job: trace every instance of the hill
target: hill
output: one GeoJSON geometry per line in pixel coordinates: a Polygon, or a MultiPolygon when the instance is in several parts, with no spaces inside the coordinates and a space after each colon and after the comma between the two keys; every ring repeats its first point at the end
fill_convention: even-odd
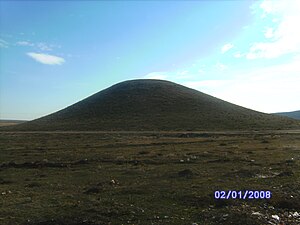
{"type": "Polygon", "coordinates": [[[112,86],[60,111],[38,119],[12,127],[7,127],[7,129],[22,130],[83,130],[120,131],[149,131],[190,130],[236,130],[269,129],[279,129],[300,128],[300,122],[295,120],[283,117],[261,113],[235,105],[203,93],[172,82],[160,80],[145,80],[141,79],[122,82],[112,86]]]}
{"type": "Polygon", "coordinates": [[[288,112],[284,112],[274,113],[275,115],[279,115],[291,118],[300,120],[300,110],[296,111],[288,112]]]}

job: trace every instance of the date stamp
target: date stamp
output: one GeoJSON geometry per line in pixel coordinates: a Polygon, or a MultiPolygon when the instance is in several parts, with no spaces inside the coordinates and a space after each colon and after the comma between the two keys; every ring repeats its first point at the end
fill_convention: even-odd
{"type": "Polygon", "coordinates": [[[268,190],[242,190],[244,191],[230,190],[226,191],[222,190],[220,191],[218,190],[214,192],[214,198],[217,199],[270,199],[272,196],[272,192],[268,190]]]}

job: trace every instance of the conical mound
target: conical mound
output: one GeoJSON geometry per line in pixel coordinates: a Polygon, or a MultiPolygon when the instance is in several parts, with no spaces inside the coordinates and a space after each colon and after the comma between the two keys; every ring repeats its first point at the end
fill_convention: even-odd
{"type": "Polygon", "coordinates": [[[193,130],[242,130],[265,129],[277,129],[300,128],[299,123],[295,120],[278,116],[261,113],[232,104],[200,92],[169,81],[155,80],[150,80],[134,80],[122,82],[112,86],[60,111],[38,119],[12,127],[10,129],[25,130],[75,130],[86,131],[90,130],[109,131],[160,131],[193,130]]]}

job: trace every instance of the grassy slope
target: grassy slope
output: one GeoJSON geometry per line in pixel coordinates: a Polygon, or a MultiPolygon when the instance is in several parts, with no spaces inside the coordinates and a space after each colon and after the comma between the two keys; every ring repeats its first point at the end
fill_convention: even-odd
{"type": "Polygon", "coordinates": [[[29,130],[138,130],[231,130],[254,129],[276,129],[299,128],[300,122],[288,118],[265,114],[250,110],[221,100],[192,89],[167,81],[151,80],[134,80],[120,83],[97,93],[67,108],[55,113],[28,123],[17,126],[12,129],[29,130]]]}

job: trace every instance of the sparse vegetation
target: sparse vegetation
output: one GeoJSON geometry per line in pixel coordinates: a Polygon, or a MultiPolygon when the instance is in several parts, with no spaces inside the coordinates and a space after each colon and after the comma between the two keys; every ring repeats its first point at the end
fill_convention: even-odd
{"type": "Polygon", "coordinates": [[[294,134],[271,132],[256,133],[255,140],[252,133],[195,133],[188,135],[179,132],[135,133],[109,133],[101,132],[87,133],[83,132],[14,133],[1,132],[0,137],[0,190],[2,202],[0,206],[0,224],[50,225],[111,224],[225,224],[261,225],[276,221],[271,215],[276,215],[288,225],[300,224],[300,218],[296,215],[300,210],[299,199],[300,157],[300,137],[298,132],[294,134]],[[270,200],[214,200],[214,190],[230,190],[271,190],[273,195],[270,200]]]}

